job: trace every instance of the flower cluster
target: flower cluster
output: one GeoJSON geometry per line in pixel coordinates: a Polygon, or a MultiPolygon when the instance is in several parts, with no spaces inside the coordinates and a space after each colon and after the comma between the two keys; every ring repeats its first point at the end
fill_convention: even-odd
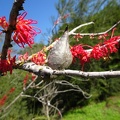
{"type": "Polygon", "coordinates": [[[97,44],[99,45],[94,46],[91,52],[91,58],[97,59],[97,60],[101,58],[109,56],[109,54],[114,53],[116,53],[118,50],[117,46],[118,46],[120,40],[120,36],[117,36],[113,37],[108,40],[104,41],[103,45],[97,44]]]}
{"type": "MultiPolygon", "coordinates": [[[[16,22],[15,31],[14,29],[12,38],[16,44],[17,43],[20,47],[25,47],[26,44],[30,46],[31,48],[31,46],[34,42],[34,38],[37,34],[41,33],[40,29],[37,28],[31,25],[32,24],[37,24],[37,21],[30,19],[24,19],[27,14],[25,11],[24,13],[19,16],[18,17],[16,22]]],[[[0,71],[3,75],[7,73],[7,71],[11,71],[9,72],[12,73],[12,68],[15,63],[15,57],[11,58],[9,51],[8,50],[8,54],[7,59],[2,60],[1,58],[0,61],[0,71]]],[[[7,31],[9,24],[6,20],[6,18],[5,17],[1,17],[0,20],[0,28],[1,26],[4,30],[1,33],[4,31],[7,31]]],[[[23,60],[27,59],[28,55],[26,53],[24,56],[20,56],[21,61],[23,58],[23,60]]]]}
{"type": "Polygon", "coordinates": [[[117,45],[118,46],[120,40],[120,36],[116,36],[109,39],[110,40],[105,40],[102,44],[98,44],[93,47],[90,48],[93,48],[89,50],[85,50],[83,47],[83,45],[79,44],[80,45],[76,45],[72,47],[71,46],[71,51],[73,56],[73,60],[74,59],[78,58],[79,59],[82,66],[84,66],[85,63],[90,61],[91,58],[98,60],[101,58],[107,57],[110,55],[108,54],[115,53],[118,51],[117,45]]]}
{"type": "Polygon", "coordinates": [[[7,74],[7,71],[10,71],[10,74],[12,74],[12,70],[14,65],[15,65],[15,61],[16,57],[17,56],[11,57],[10,52],[11,54],[11,50],[8,50],[7,57],[8,58],[4,60],[0,59],[0,71],[2,74],[3,75],[7,74]]]}
{"type": "Polygon", "coordinates": [[[1,17],[0,20],[0,26],[5,30],[7,30],[8,26],[8,23],[6,21],[6,17],[4,16],[5,17],[1,17]]]}
{"type": "MultiPolygon", "coordinates": [[[[39,28],[35,28],[37,27],[30,25],[33,24],[37,24],[37,21],[30,19],[24,19],[27,14],[25,11],[24,13],[19,16],[18,15],[16,26],[15,26],[16,28],[15,29],[12,37],[15,43],[17,43],[19,46],[24,48],[24,47],[26,44],[29,45],[30,48],[31,46],[34,42],[34,38],[37,34],[41,33],[41,30],[39,28]]],[[[4,30],[8,30],[7,29],[9,25],[9,23],[7,22],[5,17],[1,17],[0,20],[0,25],[4,30]]]]}
{"type": "MultiPolygon", "coordinates": [[[[29,57],[28,53],[27,52],[24,54],[19,56],[18,59],[22,62],[24,62],[28,60],[28,59],[38,65],[42,65],[45,64],[46,60],[46,54],[42,51],[44,50],[42,50],[38,52],[29,57]]],[[[44,47],[43,49],[46,51],[46,50],[44,47]]]]}
{"type": "Polygon", "coordinates": [[[33,55],[31,61],[38,65],[42,65],[45,64],[46,58],[46,54],[41,51],[39,51],[39,52],[33,55]]]}
{"type": "Polygon", "coordinates": [[[21,62],[25,62],[28,58],[28,52],[27,52],[24,54],[19,56],[18,58],[21,62]]]}
{"type": "Polygon", "coordinates": [[[73,62],[77,57],[79,59],[82,66],[84,66],[84,64],[90,60],[90,54],[86,51],[84,50],[82,45],[80,44],[78,45],[74,45],[76,46],[71,47],[71,51],[73,56],[73,62]]]}
{"type": "Polygon", "coordinates": [[[41,33],[40,29],[36,28],[33,26],[30,25],[33,24],[37,24],[37,21],[30,19],[26,20],[28,19],[24,19],[27,14],[25,11],[24,13],[20,15],[17,19],[16,30],[14,30],[13,38],[14,42],[18,44],[19,46],[24,48],[24,47],[26,44],[29,45],[30,48],[31,46],[34,42],[34,38],[37,34],[41,33]],[[37,31],[38,29],[38,33],[37,31]]]}

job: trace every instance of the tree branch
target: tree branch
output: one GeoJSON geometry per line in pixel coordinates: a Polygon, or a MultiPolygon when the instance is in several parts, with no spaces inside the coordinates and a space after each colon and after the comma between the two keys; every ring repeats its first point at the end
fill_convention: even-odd
{"type": "Polygon", "coordinates": [[[5,39],[2,50],[1,59],[6,59],[8,49],[10,48],[8,47],[12,47],[11,42],[11,38],[12,34],[15,29],[17,17],[19,15],[19,11],[22,10],[23,10],[23,6],[22,6],[25,0],[16,0],[13,5],[12,9],[10,13],[9,20],[9,25],[7,31],[5,31],[6,35],[5,33],[5,39]]]}
{"type": "Polygon", "coordinates": [[[91,36],[91,35],[95,36],[99,35],[103,35],[109,32],[118,25],[120,24],[120,21],[117,22],[117,23],[112,26],[112,27],[107,30],[103,32],[95,33],[75,33],[76,30],[84,26],[86,26],[94,23],[92,22],[86,23],[78,26],[69,32],[69,35],[76,35],[80,34],[82,36],[91,36]]]}
{"type": "Polygon", "coordinates": [[[65,75],[78,76],[86,78],[99,78],[103,77],[101,78],[112,77],[120,77],[120,71],[111,71],[95,72],[88,72],[76,70],[67,70],[69,69],[65,70],[53,70],[49,67],[48,66],[44,66],[36,65],[35,63],[31,62],[27,63],[24,63],[23,65],[16,67],[19,69],[21,69],[27,71],[32,72],[37,75],[40,76],[44,77],[42,76],[47,75],[65,75]]]}
{"type": "MultiPolygon", "coordinates": [[[[76,30],[84,26],[91,25],[89,24],[94,24],[94,22],[90,22],[88,23],[82,24],[78,26],[69,32],[69,35],[75,35],[79,33],[74,33],[76,30]]],[[[81,35],[81,34],[80,33],[80,35],[81,35]]]]}

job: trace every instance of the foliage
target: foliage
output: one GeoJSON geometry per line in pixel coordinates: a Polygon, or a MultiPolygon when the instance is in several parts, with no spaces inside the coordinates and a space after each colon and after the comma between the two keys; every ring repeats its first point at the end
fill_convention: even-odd
{"type": "MultiPolygon", "coordinates": [[[[0,78],[0,98],[12,88],[14,87],[15,89],[15,91],[11,94],[3,105],[4,106],[0,106],[0,110],[1,110],[8,106],[19,94],[22,91],[23,87],[23,79],[26,73],[27,72],[21,72],[20,70],[16,70],[16,72],[15,70],[11,76],[11,74],[7,74],[7,75],[0,78]]],[[[20,99],[11,107],[10,108],[10,109],[6,111],[6,115],[5,113],[3,116],[1,112],[0,119],[4,120],[17,119],[25,119],[26,116],[26,118],[28,117],[27,114],[27,110],[26,101],[24,101],[21,99],[20,99]]]]}
{"type": "Polygon", "coordinates": [[[97,103],[93,103],[85,107],[79,108],[78,108],[71,110],[64,115],[63,120],[84,120],[82,119],[87,120],[106,120],[104,119],[109,120],[119,120],[120,118],[120,96],[115,96],[117,97],[112,97],[107,99],[107,102],[97,103]]]}

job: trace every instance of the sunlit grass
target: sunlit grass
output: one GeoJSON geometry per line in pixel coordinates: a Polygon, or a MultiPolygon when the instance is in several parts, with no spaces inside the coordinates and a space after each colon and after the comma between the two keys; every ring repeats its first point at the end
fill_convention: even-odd
{"type": "Polygon", "coordinates": [[[95,103],[88,106],[82,108],[78,108],[71,110],[67,113],[64,115],[63,120],[120,120],[120,97],[112,97],[110,98],[105,102],[95,104],[95,103]]]}

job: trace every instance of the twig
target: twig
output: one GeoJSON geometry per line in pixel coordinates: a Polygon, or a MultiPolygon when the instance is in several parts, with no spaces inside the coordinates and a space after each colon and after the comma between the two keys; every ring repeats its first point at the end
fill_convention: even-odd
{"type": "Polygon", "coordinates": [[[59,112],[61,119],[62,117],[62,116],[61,112],[58,108],[53,105],[52,105],[49,103],[43,102],[39,97],[28,95],[20,95],[23,97],[34,98],[38,100],[40,102],[45,105],[47,105],[55,109],[59,112]]]}
{"type": "Polygon", "coordinates": [[[38,95],[36,94],[40,94],[39,93],[50,85],[54,83],[52,82],[51,82],[47,84],[37,92],[34,96],[35,97],[38,95]]]}
{"type": "Polygon", "coordinates": [[[64,90],[60,91],[57,91],[56,94],[61,93],[69,92],[70,91],[74,91],[81,92],[86,99],[88,99],[92,96],[91,95],[84,91],[77,85],[74,85],[71,83],[67,81],[63,80],[61,81],[56,81],[57,85],[58,84],[69,86],[73,88],[71,89],[64,90]]]}
{"type": "MultiPolygon", "coordinates": [[[[78,26],[72,30],[67,34],[71,35],[75,35],[79,33],[74,33],[76,30],[84,26],[91,25],[89,24],[94,24],[94,22],[90,22],[88,23],[82,24],[78,26]]],[[[81,34],[80,33],[80,35],[81,35],[81,34]]]]}
{"type": "Polygon", "coordinates": [[[10,103],[5,109],[4,107],[3,112],[7,112],[5,111],[10,108],[21,96],[24,92],[23,91],[10,103]]]}
{"type": "Polygon", "coordinates": [[[91,36],[91,35],[95,36],[99,35],[103,35],[109,32],[118,25],[120,24],[120,21],[117,22],[117,23],[112,26],[112,27],[107,30],[103,32],[95,33],[75,33],[76,30],[84,26],[89,25],[94,23],[92,22],[91,22],[80,25],[69,32],[69,35],[76,35],[80,34],[82,36],[91,36]]]}

